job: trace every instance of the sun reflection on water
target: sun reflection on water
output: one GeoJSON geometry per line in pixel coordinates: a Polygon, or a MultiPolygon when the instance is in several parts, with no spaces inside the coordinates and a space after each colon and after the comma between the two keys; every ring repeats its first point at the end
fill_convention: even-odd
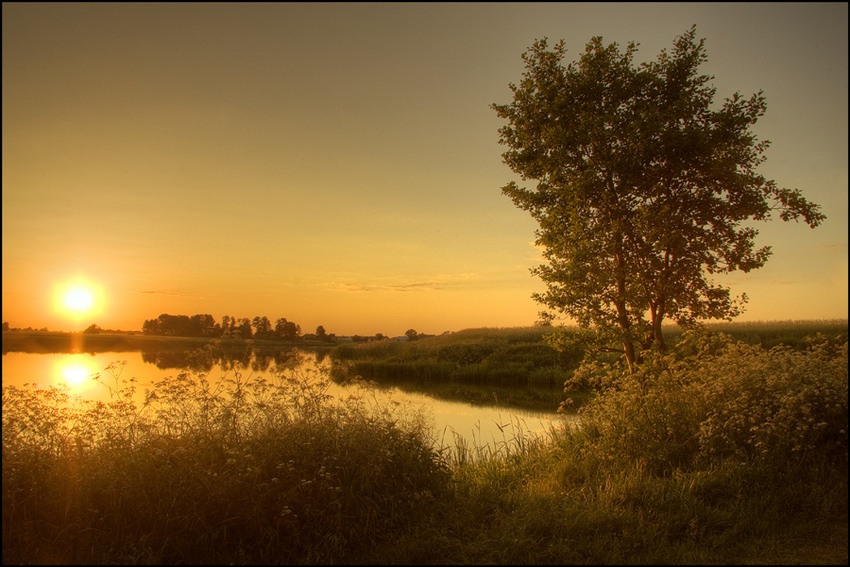
{"type": "Polygon", "coordinates": [[[54,383],[67,385],[76,394],[81,394],[96,385],[92,377],[102,370],[95,359],[91,356],[86,354],[68,354],[60,357],[56,360],[53,375],[54,383]]]}
{"type": "MultiPolygon", "coordinates": [[[[153,361],[144,359],[141,352],[119,352],[44,354],[9,352],[3,356],[2,385],[20,387],[29,384],[42,388],[53,386],[68,387],[68,393],[83,400],[109,403],[116,400],[114,391],[124,388],[133,388],[132,400],[139,409],[145,404],[145,390],[154,389],[154,384],[168,376],[177,376],[181,368],[160,368],[153,361]],[[101,380],[93,380],[96,374],[100,374],[101,380]]],[[[380,403],[410,404],[411,412],[423,407],[428,421],[433,420],[433,434],[437,442],[454,443],[454,431],[473,444],[489,444],[506,436],[510,438],[514,429],[519,428],[529,432],[543,431],[556,418],[554,413],[534,412],[475,405],[433,397],[424,392],[408,391],[394,387],[378,388],[370,396],[380,403]],[[518,424],[514,423],[517,418],[521,420],[518,424]],[[503,427],[510,422],[511,427],[503,427]]],[[[316,370],[327,363],[327,359],[320,361],[312,354],[297,363],[290,361],[289,366],[294,366],[296,373],[316,370]]],[[[208,378],[212,383],[233,377],[233,368],[222,368],[220,362],[215,362],[208,372],[208,378]]],[[[350,386],[331,382],[326,394],[345,400],[354,393],[350,386]]],[[[276,362],[265,369],[242,368],[243,378],[253,380],[264,376],[268,379],[276,362]]]]}

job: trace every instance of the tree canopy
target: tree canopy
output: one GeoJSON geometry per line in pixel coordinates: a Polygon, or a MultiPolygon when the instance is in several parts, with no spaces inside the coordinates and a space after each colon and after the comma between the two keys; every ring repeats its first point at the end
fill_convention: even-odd
{"type": "Polygon", "coordinates": [[[660,326],[666,317],[685,327],[707,319],[730,319],[741,314],[747,295],[733,298],[729,288],[713,282],[712,275],[761,268],[770,256],[770,246],[756,247],[754,221],[767,221],[776,213],[782,221],[801,220],[813,228],[825,219],[818,206],[807,201],[797,189],[781,188],[755,171],[770,142],[757,139],[750,129],[767,110],[762,91],[745,98],[737,92],[716,106],[710,76],[699,73],[699,66],[707,60],[704,39],[696,40],[696,26],[675,39],[672,51],[663,50],[653,62],[634,64],[637,43],[630,43],[622,53],[617,43],[604,45],[601,37],[592,37],[578,61],[563,65],[566,52],[563,40],[550,49],[545,37],[524,53],[525,71],[520,84],[510,84],[513,102],[491,106],[508,123],[499,129],[504,162],[525,181],[537,181],[533,190],[510,183],[501,190],[540,224],[535,237],[547,263],[531,269],[546,285],[546,292],[534,295],[544,306],[571,317],[603,343],[622,349],[631,370],[641,359],[641,352],[654,347],[666,349],[660,326]]]}

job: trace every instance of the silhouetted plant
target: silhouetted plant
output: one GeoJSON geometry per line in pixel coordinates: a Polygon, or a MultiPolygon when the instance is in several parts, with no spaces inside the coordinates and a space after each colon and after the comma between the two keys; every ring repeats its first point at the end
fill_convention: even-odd
{"type": "Polygon", "coordinates": [[[409,523],[447,484],[448,470],[433,445],[427,423],[403,407],[369,402],[367,391],[359,389],[347,400],[330,397],[326,372],[284,369],[262,377],[237,362],[218,378],[188,370],[161,380],[145,393],[144,402],[136,403],[134,378],[123,378],[124,363],[115,363],[95,378],[110,390],[109,402],[91,402],[70,396],[67,390],[3,387],[3,561],[91,563],[118,562],[210,562],[295,563],[336,561],[353,551],[386,538],[409,523]]]}

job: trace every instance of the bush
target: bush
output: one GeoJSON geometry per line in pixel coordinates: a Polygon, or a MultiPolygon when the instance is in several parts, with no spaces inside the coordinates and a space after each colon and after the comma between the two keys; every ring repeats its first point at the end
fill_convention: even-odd
{"type": "Polygon", "coordinates": [[[588,458],[601,463],[629,459],[657,474],[714,466],[727,461],[757,465],[772,470],[804,470],[812,464],[846,464],[848,456],[847,428],[848,402],[848,343],[838,346],[819,341],[803,352],[780,346],[769,350],[732,341],[723,335],[689,336],[684,338],[676,351],[666,356],[651,355],[632,376],[616,365],[587,364],[577,372],[573,380],[608,387],[579,413],[589,440],[585,450],[588,458]]]}

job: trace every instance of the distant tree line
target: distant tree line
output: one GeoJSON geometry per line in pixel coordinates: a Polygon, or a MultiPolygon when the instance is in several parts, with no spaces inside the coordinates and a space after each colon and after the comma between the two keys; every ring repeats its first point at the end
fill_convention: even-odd
{"type": "MultiPolygon", "coordinates": [[[[3,332],[49,333],[51,331],[46,327],[38,328],[34,328],[30,326],[23,328],[15,327],[11,327],[9,322],[2,322],[2,328],[3,332]]],[[[82,331],[82,333],[89,334],[98,334],[102,333],[107,334],[136,334],[138,331],[126,331],[110,329],[104,329],[96,324],[92,324],[82,331]]]]}
{"type": "Polygon", "coordinates": [[[232,317],[228,315],[222,317],[221,323],[216,322],[211,314],[198,314],[191,316],[162,314],[155,319],[145,320],[142,327],[143,334],[152,335],[190,337],[226,337],[248,339],[276,339],[293,340],[301,338],[331,339],[334,335],[326,333],[322,326],[318,327],[315,335],[302,335],[301,326],[284,318],[280,318],[273,324],[267,316],[257,316],[252,319],[232,317]]]}

